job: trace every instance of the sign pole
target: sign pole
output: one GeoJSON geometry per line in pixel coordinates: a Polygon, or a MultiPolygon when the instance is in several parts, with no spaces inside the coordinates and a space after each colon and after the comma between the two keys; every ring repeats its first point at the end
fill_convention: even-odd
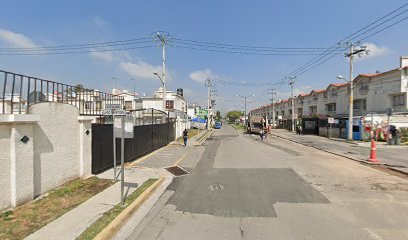
{"type": "Polygon", "coordinates": [[[331,137],[331,133],[332,125],[330,122],[329,127],[329,140],[331,137]]]}
{"type": "Polygon", "coordinates": [[[113,133],[113,153],[114,169],[114,178],[113,178],[115,182],[117,179],[117,174],[116,170],[117,166],[116,153],[116,140],[114,126],[115,115],[113,109],[112,111],[112,119],[113,127],[112,125],[113,133]]]}
{"type": "Polygon", "coordinates": [[[125,126],[125,118],[126,117],[122,116],[121,126],[122,130],[121,143],[121,204],[124,205],[124,169],[124,144],[125,126]]]}

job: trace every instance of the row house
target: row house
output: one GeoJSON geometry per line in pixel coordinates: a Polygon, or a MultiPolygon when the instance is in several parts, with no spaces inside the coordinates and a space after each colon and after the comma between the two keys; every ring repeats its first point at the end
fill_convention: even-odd
{"type": "MultiPolygon", "coordinates": [[[[400,67],[382,73],[378,72],[373,74],[359,74],[353,81],[353,115],[357,117],[365,116],[369,114],[385,115],[390,107],[394,114],[408,115],[408,98],[407,94],[408,86],[408,57],[400,57],[400,67]]],[[[348,118],[350,91],[348,83],[332,83],[325,89],[317,90],[313,90],[309,93],[302,93],[294,97],[294,113],[296,117],[312,117],[325,118],[329,117],[342,118],[348,118]]],[[[282,119],[292,119],[292,113],[291,106],[292,98],[287,100],[281,100],[274,103],[275,115],[275,120],[282,119]]],[[[272,120],[272,114],[266,114],[272,112],[272,105],[268,105],[252,110],[249,114],[256,115],[260,115],[272,120]]]]}

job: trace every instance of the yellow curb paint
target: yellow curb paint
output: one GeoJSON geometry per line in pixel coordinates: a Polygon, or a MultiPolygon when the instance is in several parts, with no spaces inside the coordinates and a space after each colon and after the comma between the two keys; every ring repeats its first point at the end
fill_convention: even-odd
{"type": "Polygon", "coordinates": [[[154,192],[162,183],[164,181],[164,177],[160,177],[160,179],[158,180],[152,185],[148,188],[133,202],[124,210],[106,227],[93,239],[95,240],[105,240],[112,239],[112,238],[120,229],[129,218],[154,192]]]}
{"type": "Polygon", "coordinates": [[[214,130],[209,130],[211,131],[208,131],[204,137],[200,140],[199,141],[200,145],[201,144],[212,134],[214,130]]]}
{"type": "Polygon", "coordinates": [[[187,152],[172,165],[175,166],[179,164],[180,164],[180,162],[184,160],[184,159],[191,151],[191,150],[187,152]]]}

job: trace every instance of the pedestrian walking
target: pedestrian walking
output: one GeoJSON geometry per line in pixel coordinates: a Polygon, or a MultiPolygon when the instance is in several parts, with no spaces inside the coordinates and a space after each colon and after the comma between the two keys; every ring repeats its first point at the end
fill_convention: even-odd
{"type": "Polygon", "coordinates": [[[264,131],[261,127],[261,130],[259,132],[260,137],[263,142],[264,140],[264,131]]]}
{"type": "Polygon", "coordinates": [[[184,147],[186,147],[188,138],[188,132],[186,128],[183,132],[184,147]]]}

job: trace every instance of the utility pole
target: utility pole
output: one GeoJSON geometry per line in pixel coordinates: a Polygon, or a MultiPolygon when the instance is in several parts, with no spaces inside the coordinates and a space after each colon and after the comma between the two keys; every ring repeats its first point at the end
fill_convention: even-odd
{"type": "MultiPolygon", "coordinates": [[[[114,90],[116,90],[116,89],[117,78],[116,77],[112,77],[112,80],[114,80],[114,90]]],[[[114,94],[115,94],[115,92],[111,92],[114,94]]]]}
{"type": "Polygon", "coordinates": [[[353,90],[353,63],[354,55],[358,54],[359,57],[361,57],[362,52],[366,52],[368,55],[368,51],[365,46],[361,46],[361,47],[355,51],[354,46],[359,44],[360,43],[353,44],[352,42],[348,42],[350,43],[347,43],[350,49],[349,53],[345,54],[346,57],[349,57],[349,65],[350,63],[349,70],[349,87],[350,91],[349,102],[349,115],[348,126],[347,139],[350,141],[354,140],[353,139],[353,90]]]}
{"type": "Polygon", "coordinates": [[[275,114],[274,99],[274,95],[276,95],[276,91],[275,93],[274,89],[270,89],[269,93],[268,91],[269,95],[271,95],[272,111],[272,126],[274,129],[275,125],[275,114]]]}
{"type": "Polygon", "coordinates": [[[241,96],[243,95],[237,95],[235,96],[244,98],[244,123],[245,127],[247,123],[246,119],[247,121],[246,117],[247,119],[247,113],[246,108],[247,110],[246,106],[248,96],[249,97],[255,97],[255,95],[241,96]]]}
{"type": "Polygon", "coordinates": [[[155,36],[159,39],[161,47],[162,47],[162,79],[161,77],[163,88],[162,86],[163,94],[163,111],[166,111],[166,70],[165,66],[166,62],[166,44],[167,46],[166,38],[169,36],[167,36],[161,32],[157,32],[155,36]]]}
{"type": "Polygon", "coordinates": [[[136,97],[136,81],[133,77],[131,80],[132,80],[134,84],[133,85],[133,90],[134,100],[136,97]]]}
{"type": "Polygon", "coordinates": [[[205,85],[207,88],[208,99],[207,110],[207,129],[210,129],[210,113],[211,97],[210,91],[211,83],[211,79],[209,78],[207,78],[205,85]]]}
{"type": "Polygon", "coordinates": [[[291,86],[291,106],[292,112],[291,116],[292,120],[292,132],[296,131],[295,130],[295,126],[294,111],[294,98],[293,89],[296,77],[289,77],[287,78],[291,81],[289,81],[289,85],[291,86]]]}

